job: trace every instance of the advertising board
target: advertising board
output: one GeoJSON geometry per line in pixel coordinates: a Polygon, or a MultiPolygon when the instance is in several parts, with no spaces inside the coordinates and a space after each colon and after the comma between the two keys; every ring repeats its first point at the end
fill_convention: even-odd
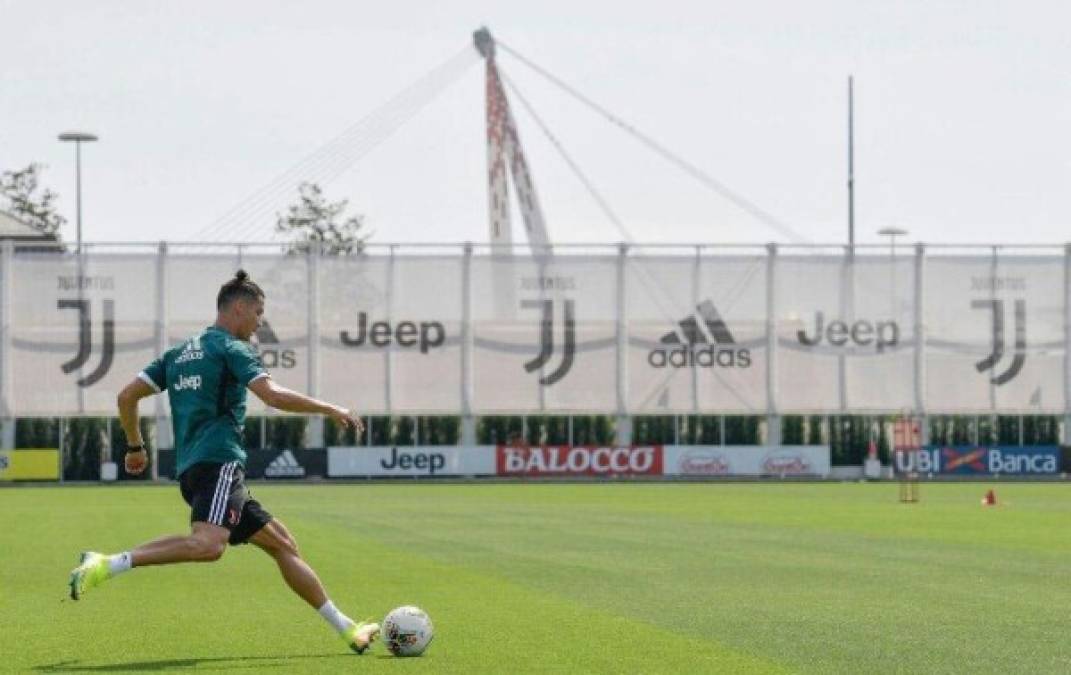
{"type": "Polygon", "coordinates": [[[685,476],[828,476],[831,470],[830,448],[826,446],[665,446],[665,475],[685,476]]]}
{"type": "Polygon", "coordinates": [[[332,477],[352,477],[363,476],[380,477],[401,476],[424,477],[449,476],[495,475],[495,454],[493,446],[477,446],[471,447],[449,446],[334,446],[327,449],[327,476],[332,477]]]}

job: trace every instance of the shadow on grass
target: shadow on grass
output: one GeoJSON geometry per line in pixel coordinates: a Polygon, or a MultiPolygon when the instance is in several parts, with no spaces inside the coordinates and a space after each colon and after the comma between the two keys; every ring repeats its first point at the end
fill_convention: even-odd
{"type": "Polygon", "coordinates": [[[41,673],[96,672],[133,672],[156,671],[175,669],[188,669],[206,666],[219,670],[285,668],[303,660],[335,658],[354,658],[353,655],[342,653],[315,655],[249,656],[190,658],[143,661],[129,661],[95,665],[83,664],[77,660],[70,660],[36,667],[33,671],[41,673]]]}

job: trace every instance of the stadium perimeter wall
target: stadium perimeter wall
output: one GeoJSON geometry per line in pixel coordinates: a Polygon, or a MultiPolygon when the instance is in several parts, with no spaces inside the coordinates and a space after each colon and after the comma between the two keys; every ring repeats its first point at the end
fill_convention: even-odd
{"type": "MultiPolygon", "coordinates": [[[[326,448],[253,449],[249,451],[245,471],[250,479],[279,480],[390,479],[437,479],[470,480],[497,479],[645,480],[742,478],[751,479],[825,479],[888,478],[909,473],[939,479],[1015,478],[1020,479],[1062,479],[1071,468],[1071,448],[1055,446],[926,446],[914,453],[897,453],[891,466],[882,466],[875,459],[873,467],[831,466],[829,446],[682,446],[657,444],[629,446],[508,445],[488,446],[333,446],[326,448]]],[[[59,453],[54,449],[0,451],[0,481],[59,481],[59,453]]],[[[89,479],[145,481],[146,476],[126,477],[119,463],[104,463],[89,479]]],[[[174,479],[175,452],[167,450],[159,452],[156,469],[161,478],[174,479]]]]}
{"type": "MultiPolygon", "coordinates": [[[[831,465],[829,446],[496,446],[335,446],[324,449],[287,449],[251,451],[247,474],[252,478],[277,479],[311,478],[334,479],[375,478],[567,478],[596,480],[622,478],[792,478],[837,479],[862,476],[862,469],[847,475],[831,465]]],[[[881,472],[880,477],[890,477],[895,472],[916,471],[926,475],[957,477],[994,477],[1055,478],[1071,469],[1071,452],[1058,446],[1013,447],[1009,446],[931,446],[924,449],[924,459],[899,462],[881,472]]],[[[162,471],[166,476],[173,473],[173,457],[165,452],[162,471]]]]}
{"type": "MultiPolygon", "coordinates": [[[[0,252],[0,406],[3,446],[10,447],[14,417],[113,415],[115,392],[158,353],[204,327],[219,285],[239,266],[248,269],[269,295],[267,322],[256,338],[261,358],[278,381],[374,415],[461,415],[463,444],[473,445],[479,415],[614,414],[618,444],[631,444],[630,421],[634,415],[738,414],[767,416],[768,442],[778,446],[782,415],[858,414],[1071,415],[1071,255],[1066,248],[1014,250],[997,247],[950,252],[916,245],[907,253],[867,251],[851,254],[832,248],[697,246],[686,255],[638,245],[509,256],[464,245],[425,252],[385,246],[355,257],[297,256],[237,247],[235,255],[208,254],[161,244],[156,250],[89,247],[84,255],[18,251],[8,242],[0,252]]],[[[166,396],[154,399],[159,447],[168,447],[166,396]]],[[[322,422],[316,421],[306,445],[324,446],[322,422]]]]}

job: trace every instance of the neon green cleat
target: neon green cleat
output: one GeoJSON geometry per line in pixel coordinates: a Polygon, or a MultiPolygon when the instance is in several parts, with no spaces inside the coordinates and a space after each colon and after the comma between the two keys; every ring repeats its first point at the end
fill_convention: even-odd
{"type": "Polygon", "coordinates": [[[80,561],[80,565],[71,571],[69,584],[70,588],[70,597],[77,601],[90,589],[100,585],[109,578],[108,558],[100,553],[92,552],[82,552],[80,561]]]}
{"type": "Polygon", "coordinates": [[[364,621],[355,624],[341,634],[352,650],[358,654],[363,654],[380,633],[380,624],[364,621]]]}

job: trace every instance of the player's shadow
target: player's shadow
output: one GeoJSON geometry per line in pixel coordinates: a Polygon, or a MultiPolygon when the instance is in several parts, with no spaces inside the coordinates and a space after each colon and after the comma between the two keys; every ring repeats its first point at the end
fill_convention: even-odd
{"type": "Polygon", "coordinates": [[[190,658],[122,662],[95,665],[83,664],[77,660],[70,660],[36,667],[34,672],[47,673],[94,672],[138,672],[190,668],[205,666],[220,670],[282,668],[292,667],[294,663],[306,660],[334,658],[353,658],[352,655],[337,652],[330,654],[309,655],[247,656],[190,658]]]}

